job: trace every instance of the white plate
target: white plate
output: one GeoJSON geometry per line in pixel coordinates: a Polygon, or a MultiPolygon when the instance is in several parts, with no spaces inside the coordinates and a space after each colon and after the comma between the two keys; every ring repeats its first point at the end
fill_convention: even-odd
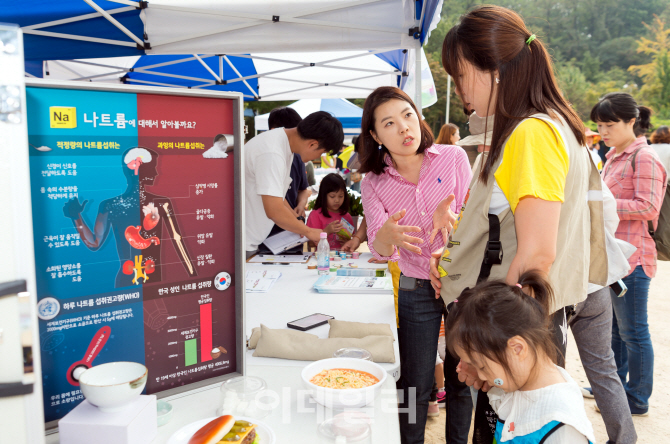
{"type": "MultiPolygon", "coordinates": [[[[191,423],[183,427],[172,435],[166,444],[187,444],[191,437],[202,427],[212,420],[216,419],[216,417],[211,417],[191,423]]],[[[268,425],[255,419],[241,416],[235,416],[235,420],[247,421],[256,424],[256,432],[260,438],[260,444],[275,444],[276,438],[274,433],[268,425]]]]}

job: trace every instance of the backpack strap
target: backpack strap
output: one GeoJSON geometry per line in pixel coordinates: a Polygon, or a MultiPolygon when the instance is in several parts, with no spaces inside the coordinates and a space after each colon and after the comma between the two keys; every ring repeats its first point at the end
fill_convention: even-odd
{"type": "MultiPolygon", "coordinates": [[[[635,172],[635,162],[637,155],[645,146],[642,146],[636,150],[630,158],[630,161],[633,172],[635,172]]],[[[650,220],[648,220],[648,231],[653,240],[655,232],[653,225],[653,222],[650,220]]]]}
{"type": "Polygon", "coordinates": [[[565,425],[563,422],[561,422],[558,424],[553,428],[543,437],[539,443],[540,444],[544,444],[545,442],[552,434],[565,425]]]}
{"type": "Polygon", "coordinates": [[[498,216],[494,214],[488,214],[489,226],[489,239],[487,242],[483,260],[481,266],[479,275],[477,279],[477,283],[488,280],[493,265],[498,265],[502,263],[503,255],[502,243],[500,241],[500,222],[498,216]]]}

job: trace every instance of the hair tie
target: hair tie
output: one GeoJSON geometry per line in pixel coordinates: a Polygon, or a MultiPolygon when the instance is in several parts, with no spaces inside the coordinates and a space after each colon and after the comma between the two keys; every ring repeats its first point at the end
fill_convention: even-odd
{"type": "Polygon", "coordinates": [[[526,40],[526,44],[529,45],[536,39],[536,35],[534,34],[533,34],[526,40]]]}
{"type": "Polygon", "coordinates": [[[522,289],[523,287],[520,283],[516,283],[515,285],[520,288],[522,289]]]}

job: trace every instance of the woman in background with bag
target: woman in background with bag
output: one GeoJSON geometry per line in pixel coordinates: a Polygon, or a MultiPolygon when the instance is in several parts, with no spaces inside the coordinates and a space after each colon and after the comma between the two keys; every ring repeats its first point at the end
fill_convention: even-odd
{"type": "Polygon", "coordinates": [[[606,145],[613,148],[606,154],[607,160],[601,175],[615,197],[620,222],[615,236],[634,245],[638,249],[629,259],[632,272],[623,280],[629,290],[621,297],[612,296],[612,304],[614,309],[612,343],[619,376],[625,388],[631,413],[635,416],[647,416],[649,409],[648,401],[652,391],[654,357],[647,317],[647,306],[649,285],[656,272],[656,245],[648,229],[657,227],[659,213],[667,185],[667,173],[656,153],[648,146],[644,135],[650,126],[651,109],[638,105],[628,93],[611,93],[604,96],[592,110],[590,118],[596,123],[606,145]]]}

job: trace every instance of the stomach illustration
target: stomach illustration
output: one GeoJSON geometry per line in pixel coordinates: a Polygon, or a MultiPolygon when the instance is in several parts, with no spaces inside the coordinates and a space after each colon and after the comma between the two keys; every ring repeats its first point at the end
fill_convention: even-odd
{"type": "Polygon", "coordinates": [[[143,238],[140,233],[141,226],[128,226],[125,231],[125,238],[133,248],[137,249],[142,250],[147,248],[153,244],[158,245],[160,244],[160,239],[155,236],[148,238],[143,238]]]}

